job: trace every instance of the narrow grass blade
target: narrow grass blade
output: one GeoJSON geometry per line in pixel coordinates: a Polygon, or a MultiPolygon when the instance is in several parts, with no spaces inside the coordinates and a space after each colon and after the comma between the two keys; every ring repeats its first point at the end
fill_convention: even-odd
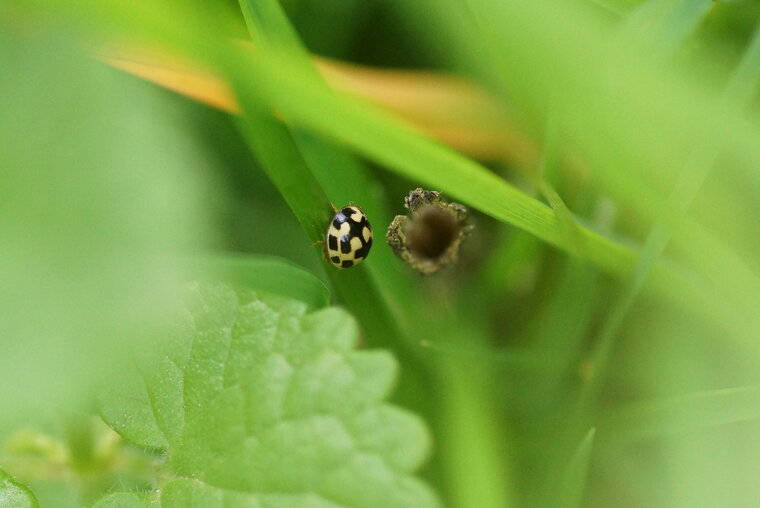
{"type": "MultiPolygon", "coordinates": [[[[287,127],[257,108],[254,103],[249,103],[244,98],[240,101],[244,106],[246,123],[241,123],[241,129],[255,154],[270,178],[288,203],[310,239],[316,242],[323,240],[325,226],[329,221],[333,213],[330,202],[303,159],[287,127]]],[[[394,321],[375,284],[369,280],[369,276],[362,265],[342,274],[332,269],[328,273],[347,305],[359,313],[365,330],[375,345],[395,348],[404,359],[410,350],[398,341],[404,339],[402,334],[388,332],[394,321]],[[372,315],[365,316],[364,309],[373,309],[372,315]]],[[[321,256],[319,248],[314,247],[316,254],[321,256]]]]}
{"type": "MultiPolygon", "coordinates": [[[[315,201],[305,201],[299,197],[305,190],[298,187],[310,187],[323,199],[337,207],[353,202],[361,205],[377,225],[391,222],[388,214],[378,197],[370,195],[371,182],[365,168],[342,149],[299,130],[271,119],[265,120],[259,114],[256,124],[265,121],[268,126],[276,129],[276,138],[257,143],[256,137],[262,135],[259,128],[248,128],[249,137],[257,147],[257,152],[269,159],[268,173],[273,180],[281,182],[278,187],[296,214],[304,217],[313,212],[315,201]],[[278,157],[289,157],[294,160],[280,161],[278,157]]],[[[330,269],[328,273],[339,295],[348,307],[359,316],[376,344],[399,349],[415,349],[409,342],[409,335],[396,325],[402,313],[393,313],[391,301],[402,305],[413,293],[400,279],[389,250],[376,247],[370,259],[355,269],[340,272],[330,269]]],[[[315,85],[327,93],[332,93],[319,76],[277,2],[240,1],[253,40],[277,53],[287,52],[315,85]]],[[[315,243],[323,239],[325,226],[329,221],[329,215],[317,220],[315,243]]],[[[315,219],[306,219],[309,224],[315,219]]]]}
{"type": "MultiPolygon", "coordinates": [[[[262,52],[253,57],[243,56],[248,62],[246,80],[256,85],[248,88],[262,101],[274,107],[290,120],[334,139],[351,145],[389,169],[426,185],[434,186],[455,199],[495,218],[523,229],[551,244],[571,252],[555,215],[550,208],[525,194],[476,163],[420,135],[388,114],[366,105],[360,105],[348,98],[338,97],[310,84],[307,76],[281,58],[276,59],[262,52]],[[292,97],[304,97],[295,102],[292,97]],[[332,112],[326,117],[324,111],[332,112]]],[[[674,302],[684,302],[693,306],[715,306],[717,311],[706,316],[731,329],[735,328],[737,311],[745,316],[752,316],[748,306],[720,308],[720,301],[716,301],[715,292],[692,274],[666,260],[660,260],[653,268],[647,284],[674,302]]],[[[580,251],[584,259],[619,277],[628,277],[637,257],[634,251],[585,227],[579,227],[580,251]]]]}
{"type": "MultiPolygon", "coordinates": [[[[238,86],[256,101],[274,109],[289,121],[351,146],[391,170],[426,185],[434,186],[456,199],[500,220],[521,228],[549,243],[569,251],[552,210],[526,195],[475,163],[419,135],[414,128],[404,125],[392,116],[315,87],[309,73],[300,70],[280,54],[274,55],[259,50],[252,58],[249,52],[195,34],[206,33],[198,16],[179,20],[161,10],[154,12],[136,11],[156,28],[148,33],[135,19],[132,7],[117,5],[104,14],[103,9],[88,11],[87,20],[101,19],[122,34],[130,34],[131,27],[147,40],[161,41],[172,48],[195,53],[234,79],[238,86]]],[[[709,116],[723,141],[728,140],[740,160],[757,160],[760,156],[753,132],[739,129],[735,118],[728,116],[710,117],[715,108],[700,106],[694,89],[675,82],[657,83],[657,95],[649,96],[656,77],[647,66],[642,66],[643,74],[628,90],[631,100],[619,105],[627,113],[645,99],[655,130],[638,128],[636,123],[616,125],[615,137],[631,135],[621,152],[615,143],[586,142],[590,158],[604,167],[616,168],[618,177],[605,180],[605,185],[636,182],[637,167],[667,167],[663,160],[680,159],[684,139],[709,116]],[[646,136],[647,147],[640,146],[644,138],[636,138],[640,132],[659,133],[646,136]]],[[[574,31],[579,38],[568,45],[551,45],[551,52],[541,45],[534,46],[545,56],[525,67],[520,61],[516,67],[526,72],[514,77],[515,90],[529,109],[539,96],[550,96],[555,92],[570,93],[589,84],[586,75],[580,71],[597,52],[592,47],[602,32],[577,14],[541,4],[528,8],[516,2],[512,16],[504,17],[503,7],[495,7],[492,18],[516,30],[502,30],[498,35],[507,43],[513,36],[520,42],[529,25],[537,33],[563,33],[571,25],[590,29],[574,31]],[[528,93],[524,87],[548,65],[567,81],[567,87],[551,85],[552,92],[533,86],[528,93]],[[588,56],[581,63],[563,54],[567,51],[588,56]]],[[[637,257],[633,251],[586,228],[580,228],[584,258],[618,276],[628,275],[637,257]]],[[[708,288],[662,262],[654,267],[650,279],[652,286],[675,301],[689,300],[700,305],[711,305],[716,299],[708,288]]],[[[590,129],[605,128],[607,115],[620,113],[616,109],[596,108],[599,98],[591,98],[592,109],[601,115],[592,122],[581,116],[578,133],[594,134],[590,129]]],[[[732,326],[731,309],[727,308],[714,315],[726,326],[732,326]]],[[[650,209],[655,199],[643,192],[628,192],[647,202],[640,210],[650,209]]],[[[84,6],[95,6],[91,1],[81,0],[70,12],[82,15],[84,6]]],[[[508,54],[525,45],[521,43],[508,45],[508,54]]],[[[614,69],[620,70],[624,64],[616,62],[614,69]]],[[[750,307],[744,306],[741,311],[748,314],[750,307]]],[[[641,120],[637,113],[631,118],[641,120]]]]}
{"type": "Polygon", "coordinates": [[[592,452],[595,439],[596,429],[592,427],[577,446],[569,460],[559,482],[558,498],[551,505],[569,508],[580,508],[583,504],[583,500],[586,487],[588,474],[592,457],[592,452]]]}
{"type": "MultiPolygon", "coordinates": [[[[435,403],[436,410],[451,408],[446,414],[444,427],[456,427],[456,418],[463,414],[468,414],[468,421],[477,428],[475,432],[454,432],[449,441],[454,452],[447,462],[450,467],[458,463],[457,453],[466,448],[473,458],[468,465],[468,478],[478,480],[476,502],[468,497],[462,500],[461,506],[484,507],[503,507],[507,490],[503,484],[506,477],[504,455],[498,452],[502,438],[488,419],[478,416],[488,412],[478,404],[493,405],[488,396],[488,384],[483,382],[482,376],[459,371],[455,378],[445,366],[462,365],[450,358],[443,361],[425,362],[435,367],[436,389],[446,403],[435,403]]],[[[396,331],[393,316],[382,314],[383,294],[390,296],[396,302],[407,303],[398,315],[405,317],[412,334],[396,338],[409,348],[409,339],[422,340],[433,335],[423,324],[433,317],[421,318],[415,314],[430,310],[423,300],[412,298],[414,294],[409,284],[394,282],[394,270],[390,259],[380,256],[377,271],[368,266],[366,270],[353,269],[332,278],[347,305],[352,306],[364,325],[369,321],[376,321],[378,329],[384,326],[387,333],[396,331]]],[[[363,195],[382,218],[387,216],[379,206],[374,206],[377,200],[369,197],[370,180],[364,169],[342,151],[325,141],[305,135],[296,130],[294,134],[295,144],[290,149],[301,153],[306,167],[311,171],[322,186],[331,194],[358,197],[363,195]]],[[[297,55],[295,59],[314,85],[328,96],[333,94],[318,77],[277,2],[258,3],[247,0],[240,1],[255,40],[267,40],[266,44],[279,45],[275,51],[294,51],[297,55]]],[[[407,359],[404,371],[406,375],[421,375],[410,371],[413,367],[407,359]]],[[[376,249],[375,253],[390,256],[390,249],[376,249]]],[[[463,489],[451,488],[455,496],[462,495],[463,489]]],[[[471,482],[465,480],[466,490],[474,489],[471,482]]],[[[287,168],[281,167],[275,171],[287,172],[287,168]]],[[[461,475],[454,473],[450,477],[459,479],[461,475]]]]}
{"type": "MultiPolygon", "coordinates": [[[[472,83],[447,74],[412,70],[386,70],[312,57],[312,61],[328,84],[335,89],[383,106],[414,123],[435,138],[478,160],[495,161],[505,160],[520,168],[532,167],[536,158],[536,150],[531,140],[518,128],[499,102],[472,83]]],[[[97,57],[110,65],[206,105],[231,113],[240,114],[240,107],[227,82],[217,73],[196,62],[153,52],[137,51],[131,47],[96,52],[97,57]]]]}
{"type": "MultiPolygon", "coordinates": [[[[309,170],[335,206],[339,207],[351,203],[361,204],[375,226],[379,244],[383,233],[382,226],[390,223],[392,218],[380,194],[375,191],[377,187],[366,167],[342,147],[321,139],[295,126],[288,126],[296,148],[309,170]]],[[[241,0],[240,4],[253,40],[277,53],[286,53],[308,77],[309,81],[327,94],[333,93],[315,68],[309,56],[278,2],[257,2],[241,0]]],[[[363,269],[369,272],[367,276],[372,282],[357,281],[349,287],[343,286],[356,276],[332,277],[342,297],[353,300],[359,298],[360,284],[366,283],[368,288],[374,288],[384,300],[388,308],[392,310],[397,322],[405,316],[404,308],[409,308],[414,291],[399,269],[399,263],[388,249],[377,247],[373,250],[371,259],[363,264],[363,269]]],[[[287,166],[280,169],[286,172],[287,166]]]]}
{"type": "Polygon", "coordinates": [[[540,191],[555,213],[566,244],[570,252],[578,257],[582,257],[582,238],[579,227],[570,211],[548,178],[549,173],[555,173],[558,165],[558,154],[556,124],[550,117],[546,131],[544,151],[540,165],[537,186],[540,191]]]}
{"type": "Polygon", "coordinates": [[[624,34],[636,39],[635,42],[645,44],[663,63],[668,61],[683,47],[684,43],[694,32],[713,6],[713,0],[649,0],[636,9],[624,23],[624,34]]]}
{"type": "MultiPolygon", "coordinates": [[[[358,104],[350,99],[327,94],[308,83],[308,78],[285,62],[275,63],[269,55],[259,54],[250,61],[252,72],[249,77],[256,82],[257,91],[268,102],[299,123],[354,146],[376,161],[406,177],[443,191],[449,196],[502,221],[512,224],[533,234],[553,245],[568,249],[559,227],[557,217],[550,208],[525,194],[473,161],[428,139],[390,115],[372,107],[358,104]],[[296,102],[289,99],[298,95],[309,99],[296,102]],[[324,116],[324,111],[332,111],[330,118],[324,116]]],[[[586,228],[580,228],[583,243],[583,256],[613,273],[622,274],[628,271],[634,258],[632,251],[586,228]]]]}
{"type": "Polygon", "coordinates": [[[290,297],[307,303],[315,308],[320,308],[329,304],[329,293],[327,287],[311,273],[285,259],[270,256],[250,255],[234,253],[212,254],[196,260],[192,266],[200,280],[207,278],[229,282],[244,287],[290,297]]]}
{"type": "Polygon", "coordinates": [[[487,389],[490,367],[468,362],[451,357],[439,359],[440,385],[439,417],[444,423],[440,429],[441,449],[452,506],[467,508],[499,508],[513,506],[510,496],[514,488],[510,483],[512,475],[505,459],[509,450],[504,447],[505,433],[502,417],[494,412],[494,404],[487,389]]]}
{"type": "Polygon", "coordinates": [[[633,403],[606,411],[599,420],[600,437],[608,442],[612,441],[620,443],[638,439],[676,435],[691,429],[725,425],[745,421],[760,419],[760,386],[752,385],[733,388],[704,391],[677,397],[633,403]]]}
{"type": "Polygon", "coordinates": [[[636,8],[637,2],[636,0],[591,0],[592,3],[602,8],[618,15],[626,15],[636,8]]]}
{"type": "MultiPolygon", "coordinates": [[[[594,375],[584,390],[581,404],[591,403],[589,399],[595,397],[609,364],[616,337],[624,319],[642,288],[653,267],[670,241],[671,232],[661,220],[656,223],[648,235],[636,266],[618,301],[602,327],[592,357],[594,375]]],[[[688,207],[701,188],[723,147],[716,140],[716,136],[706,136],[713,142],[697,145],[681,172],[669,199],[672,212],[667,221],[671,223],[686,214],[688,207]]],[[[759,27],[742,60],[725,89],[721,99],[725,108],[735,111],[741,111],[752,98],[760,83],[760,29],[759,27]]]]}

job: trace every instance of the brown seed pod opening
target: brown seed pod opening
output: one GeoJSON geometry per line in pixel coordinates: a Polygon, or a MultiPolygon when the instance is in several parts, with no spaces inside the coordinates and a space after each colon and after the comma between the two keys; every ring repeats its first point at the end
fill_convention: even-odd
{"type": "Polygon", "coordinates": [[[439,192],[417,188],[410,192],[405,201],[405,205],[411,214],[407,216],[397,215],[389,227],[386,235],[387,241],[396,255],[406,262],[414,270],[425,275],[434,273],[457,261],[461,243],[471,232],[472,226],[467,223],[468,210],[463,205],[448,202],[442,198],[439,192]]]}

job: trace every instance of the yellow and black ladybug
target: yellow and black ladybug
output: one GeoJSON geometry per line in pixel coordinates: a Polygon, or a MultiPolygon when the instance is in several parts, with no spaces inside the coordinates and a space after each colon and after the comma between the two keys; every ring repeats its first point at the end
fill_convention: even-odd
{"type": "Polygon", "coordinates": [[[371,226],[365,214],[361,208],[355,205],[348,205],[337,211],[333,217],[326,232],[325,257],[332,265],[339,269],[352,267],[361,262],[366,258],[372,246],[373,234],[371,226]]]}

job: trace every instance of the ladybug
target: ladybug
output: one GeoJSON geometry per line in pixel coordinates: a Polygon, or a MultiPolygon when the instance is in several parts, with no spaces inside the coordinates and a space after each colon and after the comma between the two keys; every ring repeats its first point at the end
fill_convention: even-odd
{"type": "Polygon", "coordinates": [[[361,208],[354,205],[347,205],[335,213],[327,229],[325,248],[325,258],[334,266],[339,269],[348,268],[360,263],[366,258],[372,246],[373,234],[369,221],[361,208]]]}

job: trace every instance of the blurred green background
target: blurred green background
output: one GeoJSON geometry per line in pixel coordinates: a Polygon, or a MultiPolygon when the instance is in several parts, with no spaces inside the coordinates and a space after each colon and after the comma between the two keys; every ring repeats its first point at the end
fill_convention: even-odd
{"type": "MultiPolygon", "coordinates": [[[[0,437],[28,428],[60,437],[60,411],[95,413],[94,387],[126,368],[126,352],[177,305],[182,282],[194,276],[194,261],[214,252],[277,255],[304,267],[328,284],[334,304],[346,306],[362,325],[366,347],[387,347],[399,357],[402,377],[395,401],[421,415],[431,427],[436,448],[423,474],[449,506],[645,506],[649,507],[756,506],[760,495],[760,172],[758,3],[753,1],[611,0],[557,2],[282,0],[285,18],[259,0],[248,1],[248,26],[237,2],[72,2],[6,2],[0,13],[0,437]],[[426,138],[380,109],[326,89],[286,27],[288,18],[304,47],[313,54],[380,69],[424,70],[458,75],[479,86],[504,107],[510,123],[541,154],[530,164],[517,164],[515,156],[474,161],[426,138]],[[404,213],[403,197],[417,185],[436,190],[470,208],[475,229],[455,267],[423,279],[393,257],[383,239],[392,215],[404,213]],[[242,117],[218,111],[103,64],[94,57],[111,54],[112,48],[145,46],[194,57],[230,83],[241,103],[242,117]],[[329,217],[328,202],[340,207],[352,200],[366,208],[375,230],[375,248],[364,266],[335,273],[311,244],[329,217]],[[229,41],[252,36],[257,49],[253,57],[229,41]]],[[[443,99],[440,105],[456,125],[458,112],[443,99]]]]}

